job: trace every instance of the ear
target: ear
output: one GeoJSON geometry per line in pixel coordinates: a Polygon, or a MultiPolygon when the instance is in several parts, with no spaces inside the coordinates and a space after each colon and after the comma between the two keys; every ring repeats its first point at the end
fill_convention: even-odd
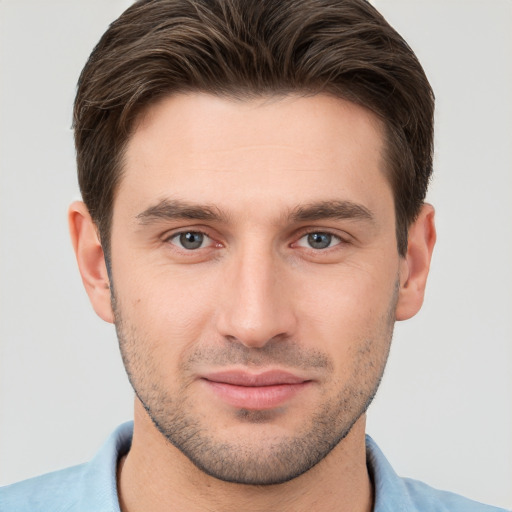
{"type": "Polygon", "coordinates": [[[429,204],[424,204],[417,219],[409,228],[407,254],[402,259],[400,265],[400,289],[396,312],[396,320],[406,320],[415,315],[420,309],[423,303],[425,288],[432,254],[436,239],[436,234],[434,218],[435,214],[434,208],[429,204]]]}
{"type": "Polygon", "coordinates": [[[96,227],[85,204],[79,200],[70,205],[68,212],[68,219],[71,238],[82,280],[94,310],[105,322],[114,323],[114,317],[111,305],[111,290],[102,247],[99,238],[96,227]]]}

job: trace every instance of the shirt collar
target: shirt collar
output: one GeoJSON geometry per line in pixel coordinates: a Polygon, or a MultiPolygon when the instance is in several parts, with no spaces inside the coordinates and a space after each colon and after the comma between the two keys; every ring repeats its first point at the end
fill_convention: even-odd
{"type": "Polygon", "coordinates": [[[409,493],[402,478],[397,475],[386,458],[373,439],[367,435],[366,440],[367,465],[374,488],[374,507],[373,512],[414,512],[417,510],[414,504],[411,500],[409,493]]]}
{"type": "Polygon", "coordinates": [[[96,512],[120,512],[117,489],[117,466],[118,460],[130,450],[133,433],[133,422],[128,422],[121,425],[113,432],[93,459],[88,464],[83,476],[84,477],[79,510],[93,510],[96,512]]]}

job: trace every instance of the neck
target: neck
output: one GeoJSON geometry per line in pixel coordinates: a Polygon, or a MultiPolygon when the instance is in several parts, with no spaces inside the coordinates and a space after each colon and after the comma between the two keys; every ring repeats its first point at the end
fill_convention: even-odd
{"type": "Polygon", "coordinates": [[[241,510],[252,512],[272,510],[276,512],[304,512],[314,510],[336,510],[342,512],[371,512],[373,502],[373,492],[366,465],[365,436],[365,416],[360,418],[346,437],[319,463],[304,474],[283,484],[263,486],[255,486],[224,482],[208,475],[197,468],[159,433],[141,406],[137,403],[136,408],[132,446],[128,455],[120,461],[118,468],[118,493],[122,512],[167,512],[171,505],[174,512],[199,512],[212,511],[233,512],[241,510]]]}

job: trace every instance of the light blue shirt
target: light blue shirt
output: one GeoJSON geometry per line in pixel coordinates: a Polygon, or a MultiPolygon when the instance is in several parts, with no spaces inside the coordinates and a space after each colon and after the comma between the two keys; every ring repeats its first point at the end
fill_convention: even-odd
{"type": "MultiPolygon", "coordinates": [[[[90,462],[30,479],[8,486],[0,488],[0,512],[120,512],[117,494],[116,476],[117,460],[130,449],[134,423],[130,422],[122,425],[112,434],[97,454],[90,462]]],[[[375,492],[375,512],[503,512],[504,510],[475,502],[452,493],[437,490],[415,480],[401,478],[397,475],[373,440],[367,436],[367,461],[369,470],[373,480],[375,492]]]]}

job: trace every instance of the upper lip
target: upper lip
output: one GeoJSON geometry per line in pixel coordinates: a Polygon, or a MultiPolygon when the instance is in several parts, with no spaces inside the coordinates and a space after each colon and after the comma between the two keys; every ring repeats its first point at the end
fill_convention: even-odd
{"type": "Polygon", "coordinates": [[[255,387],[290,384],[300,384],[309,380],[286,371],[278,370],[271,370],[258,373],[253,373],[241,370],[232,370],[228,371],[224,371],[209,373],[202,376],[206,380],[219,383],[241,386],[251,387],[255,387]]]}

